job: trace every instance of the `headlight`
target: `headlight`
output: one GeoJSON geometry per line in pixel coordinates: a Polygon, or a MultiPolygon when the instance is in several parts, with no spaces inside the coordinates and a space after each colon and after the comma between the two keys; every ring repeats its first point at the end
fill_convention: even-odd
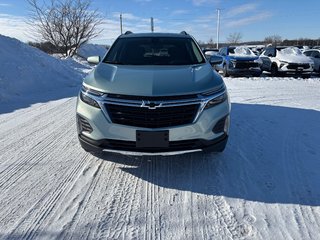
{"type": "Polygon", "coordinates": [[[259,64],[260,67],[263,63],[263,61],[259,58],[253,61],[259,64]]]}
{"type": "Polygon", "coordinates": [[[228,99],[228,95],[226,91],[224,92],[220,95],[219,95],[216,97],[209,100],[206,105],[204,109],[208,109],[217,105],[227,100],[228,99]]]}
{"type": "Polygon", "coordinates": [[[280,68],[281,68],[289,63],[285,61],[280,61],[280,68]]]}
{"type": "Polygon", "coordinates": [[[101,96],[105,95],[105,93],[92,89],[89,88],[83,85],[82,86],[81,91],[84,92],[97,96],[101,96]]]}
{"type": "Polygon", "coordinates": [[[100,107],[97,101],[93,99],[90,95],[99,96],[105,95],[104,94],[104,93],[91,89],[88,88],[84,86],[82,86],[82,88],[80,92],[80,99],[87,104],[94,107],[99,108],[101,108],[100,107]]]}
{"type": "Polygon", "coordinates": [[[235,59],[231,59],[229,63],[229,67],[234,68],[236,65],[236,60],[235,59]]]}

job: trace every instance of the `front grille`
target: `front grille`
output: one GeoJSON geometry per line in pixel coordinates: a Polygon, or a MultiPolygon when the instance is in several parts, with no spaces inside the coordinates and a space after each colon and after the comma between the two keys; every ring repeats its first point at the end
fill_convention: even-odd
{"type": "Polygon", "coordinates": [[[292,69],[297,70],[299,68],[307,69],[311,67],[310,66],[309,64],[303,64],[293,63],[289,63],[287,67],[288,69],[292,69]]]}
{"type": "Polygon", "coordinates": [[[178,106],[168,107],[161,107],[154,109],[150,109],[142,107],[136,107],[120,105],[112,104],[104,104],[107,110],[111,120],[114,123],[130,126],[140,127],[147,128],[159,128],[177,126],[193,123],[199,107],[199,104],[194,104],[178,106]]]}
{"type": "Polygon", "coordinates": [[[254,67],[259,67],[259,63],[251,61],[236,61],[235,68],[246,69],[254,67]]]}

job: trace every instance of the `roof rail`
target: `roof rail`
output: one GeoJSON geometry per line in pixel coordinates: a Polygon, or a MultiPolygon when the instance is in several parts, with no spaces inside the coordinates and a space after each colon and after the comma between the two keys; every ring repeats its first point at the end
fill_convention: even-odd
{"type": "Polygon", "coordinates": [[[132,32],[131,31],[127,31],[123,34],[125,35],[132,34],[132,32]]]}
{"type": "Polygon", "coordinates": [[[181,31],[180,34],[188,35],[189,34],[185,31],[181,31]]]}

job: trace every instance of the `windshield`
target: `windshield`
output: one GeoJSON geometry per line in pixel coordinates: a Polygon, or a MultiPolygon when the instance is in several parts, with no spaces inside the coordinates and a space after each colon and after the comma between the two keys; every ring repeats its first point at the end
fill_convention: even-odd
{"type": "Polygon", "coordinates": [[[280,51],[282,53],[280,54],[289,55],[302,55],[302,52],[298,49],[300,48],[294,47],[287,47],[289,48],[285,48],[280,51]]]}
{"type": "Polygon", "coordinates": [[[118,39],[109,51],[103,62],[112,64],[133,65],[188,65],[204,63],[205,60],[194,42],[191,38],[156,37],[135,37],[133,38],[122,38],[118,39]]]}
{"type": "Polygon", "coordinates": [[[242,56],[255,56],[255,54],[247,47],[239,46],[241,47],[229,48],[229,55],[242,56]]]}

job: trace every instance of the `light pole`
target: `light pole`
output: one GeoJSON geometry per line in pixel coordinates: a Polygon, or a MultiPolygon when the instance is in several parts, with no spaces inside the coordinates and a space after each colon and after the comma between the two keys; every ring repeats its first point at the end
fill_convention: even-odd
{"type": "Polygon", "coordinates": [[[154,20],[152,16],[151,19],[151,32],[154,32],[154,20]]]}
{"type": "Polygon", "coordinates": [[[122,14],[120,14],[120,28],[121,34],[123,34],[122,21],[122,14]]]}
{"type": "Polygon", "coordinates": [[[219,49],[219,39],[220,25],[220,10],[222,9],[217,9],[217,41],[216,48],[219,49]]]}

